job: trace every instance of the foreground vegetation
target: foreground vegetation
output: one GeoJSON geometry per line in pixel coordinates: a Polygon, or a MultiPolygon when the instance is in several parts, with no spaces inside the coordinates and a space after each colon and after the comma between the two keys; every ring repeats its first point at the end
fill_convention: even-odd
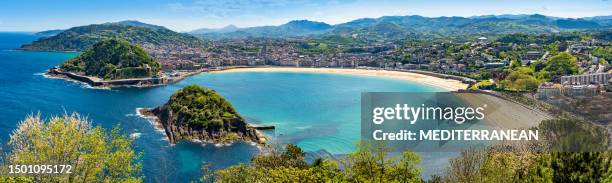
{"type": "Polygon", "coordinates": [[[273,152],[268,155],[261,155],[253,158],[250,165],[239,164],[228,168],[213,172],[206,165],[204,169],[204,175],[201,179],[202,182],[421,182],[421,171],[418,165],[420,162],[420,158],[415,152],[405,152],[401,154],[392,156],[382,149],[378,149],[374,147],[362,148],[362,150],[349,155],[340,161],[318,158],[311,163],[305,162],[305,153],[297,146],[290,144],[281,152],[273,152]]]}
{"type": "Polygon", "coordinates": [[[212,171],[209,165],[204,166],[201,182],[463,182],[467,183],[476,182],[612,182],[612,153],[607,151],[608,138],[605,130],[582,121],[565,119],[544,120],[536,129],[544,133],[545,142],[533,142],[515,143],[505,142],[486,149],[467,149],[458,156],[450,161],[446,171],[433,176],[430,180],[421,179],[420,156],[413,152],[404,152],[400,154],[389,154],[384,147],[361,147],[358,151],[338,160],[318,158],[311,163],[305,161],[304,152],[296,146],[290,144],[281,152],[276,152],[266,155],[260,155],[253,158],[250,165],[241,164],[217,171],[212,171]]]}
{"type": "Polygon", "coordinates": [[[139,78],[156,76],[161,69],[161,64],[156,61],[141,48],[137,46],[133,45],[126,41],[114,39],[107,39],[94,44],[92,48],[87,50],[78,56],[67,61],[60,66],[61,70],[79,73],[89,76],[93,76],[105,79],[116,79],[139,78]]]}
{"type": "MultiPolygon", "coordinates": [[[[284,149],[255,156],[248,165],[241,164],[218,170],[211,169],[211,164],[205,164],[202,169],[203,175],[199,180],[203,182],[467,182],[612,182],[612,152],[607,150],[608,134],[605,129],[578,120],[568,119],[543,120],[540,125],[533,128],[542,132],[544,142],[504,142],[485,149],[468,149],[460,153],[458,157],[451,159],[446,169],[427,180],[421,179],[420,156],[414,152],[390,153],[382,146],[361,146],[358,151],[338,159],[319,158],[310,162],[306,161],[305,153],[298,147],[289,143],[284,149]]],[[[28,116],[10,136],[9,149],[0,167],[2,173],[8,173],[8,165],[23,164],[68,164],[73,166],[72,174],[54,175],[50,174],[16,175],[1,174],[0,182],[142,182],[140,154],[132,150],[133,140],[121,134],[119,128],[114,128],[109,134],[102,127],[92,127],[88,120],[75,114],[52,118],[46,121],[37,116],[28,116]]]]}
{"type": "Polygon", "coordinates": [[[93,127],[88,120],[76,114],[52,118],[46,121],[39,116],[29,116],[19,124],[18,128],[10,135],[9,150],[0,167],[0,182],[142,182],[141,164],[138,160],[141,154],[132,150],[133,140],[127,136],[120,133],[120,128],[114,128],[110,133],[99,127],[93,127]],[[9,165],[72,165],[71,174],[32,174],[28,175],[20,174],[9,175],[9,165]]]}

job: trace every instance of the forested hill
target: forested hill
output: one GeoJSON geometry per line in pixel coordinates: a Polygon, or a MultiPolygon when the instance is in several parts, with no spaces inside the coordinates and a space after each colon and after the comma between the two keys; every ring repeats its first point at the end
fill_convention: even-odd
{"type": "Polygon", "coordinates": [[[118,79],[139,78],[155,76],[161,69],[161,64],[156,61],[145,52],[142,48],[130,44],[126,41],[112,39],[109,39],[98,42],[78,56],[63,63],[60,67],[63,71],[67,71],[77,73],[83,75],[99,77],[107,80],[112,79],[118,79]]]}
{"type": "Polygon", "coordinates": [[[106,39],[119,39],[126,40],[132,44],[140,45],[141,46],[146,45],[182,46],[197,47],[203,45],[202,41],[195,37],[187,34],[178,33],[160,26],[155,26],[134,21],[123,21],[123,22],[99,24],[95,24],[84,26],[75,27],[71,28],[51,37],[44,37],[30,44],[22,45],[21,49],[25,50],[42,51],[64,51],[68,50],[83,51],[100,41],[106,39]]]}
{"type": "Polygon", "coordinates": [[[256,130],[248,125],[243,117],[240,116],[230,103],[215,91],[195,85],[191,85],[181,89],[173,94],[167,103],[150,111],[144,112],[147,114],[151,113],[159,119],[165,130],[171,143],[175,143],[182,139],[196,139],[205,142],[224,143],[229,141],[244,140],[259,143],[265,142],[265,138],[259,134],[256,130]]]}

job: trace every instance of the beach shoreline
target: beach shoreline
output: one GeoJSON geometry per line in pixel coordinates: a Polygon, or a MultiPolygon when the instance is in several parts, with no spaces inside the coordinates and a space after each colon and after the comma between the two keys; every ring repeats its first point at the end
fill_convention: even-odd
{"type": "Polygon", "coordinates": [[[520,104],[499,96],[476,92],[470,92],[460,91],[453,94],[467,104],[471,106],[481,106],[486,104],[484,124],[494,129],[527,129],[538,126],[542,120],[553,119],[551,115],[546,112],[520,104]]]}
{"type": "MultiPolygon", "coordinates": [[[[90,79],[81,79],[85,76],[74,76],[61,72],[54,68],[50,69],[44,74],[50,77],[72,80],[82,82],[94,87],[103,87],[107,88],[122,87],[144,87],[161,86],[178,82],[191,76],[200,74],[213,73],[246,72],[275,72],[316,73],[335,74],[361,76],[387,78],[407,81],[432,86],[443,89],[446,91],[457,91],[468,88],[468,84],[460,80],[435,76],[436,73],[427,74],[420,71],[371,69],[357,68],[317,68],[295,67],[285,67],[263,66],[253,67],[237,66],[235,67],[225,67],[209,69],[205,69],[184,73],[179,77],[162,81],[150,82],[151,78],[141,78],[121,80],[105,81],[94,81],[90,79]],[[129,81],[128,85],[124,81],[129,81]]],[[[155,80],[162,80],[156,77],[155,80]]]]}
{"type": "Polygon", "coordinates": [[[456,91],[467,88],[469,84],[467,84],[455,79],[448,79],[417,73],[406,71],[384,70],[349,68],[315,68],[293,67],[244,67],[240,68],[229,68],[210,72],[213,73],[247,72],[274,72],[317,73],[336,74],[362,76],[378,77],[402,80],[423,84],[440,88],[449,91],[456,91]]]}

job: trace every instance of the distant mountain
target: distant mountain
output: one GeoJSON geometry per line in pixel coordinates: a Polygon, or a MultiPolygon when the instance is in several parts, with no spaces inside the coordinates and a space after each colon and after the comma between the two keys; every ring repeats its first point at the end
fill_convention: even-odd
{"type": "Polygon", "coordinates": [[[564,29],[587,29],[602,28],[602,26],[598,23],[595,21],[588,20],[582,19],[560,19],[555,22],[558,27],[564,29]]]}
{"type": "Polygon", "coordinates": [[[406,16],[385,16],[378,18],[363,18],[335,25],[331,25],[321,22],[316,22],[305,20],[292,21],[284,25],[243,28],[232,31],[210,31],[203,33],[191,33],[200,37],[211,39],[256,37],[295,37],[324,35],[325,36],[342,36],[359,37],[367,39],[395,39],[413,35],[436,37],[445,37],[461,35],[466,36],[495,35],[511,33],[547,33],[580,29],[612,29],[612,16],[603,16],[577,19],[553,17],[537,14],[522,14],[520,15],[490,15],[467,17],[426,17],[414,15],[406,16]]]}
{"type": "Polygon", "coordinates": [[[202,41],[195,37],[187,34],[178,33],[165,28],[161,26],[152,25],[134,21],[124,21],[120,22],[114,23],[95,24],[70,28],[54,36],[42,38],[29,44],[22,45],[21,50],[52,51],[75,50],[81,51],[91,47],[94,44],[102,40],[109,39],[121,39],[137,45],[162,45],[167,46],[171,45],[196,47],[203,45],[202,41]]]}
{"type": "Polygon", "coordinates": [[[550,33],[569,30],[588,29],[608,29],[612,28],[611,24],[604,23],[610,21],[609,17],[601,17],[589,19],[575,19],[552,17],[536,14],[531,15],[494,15],[471,17],[434,17],[434,18],[418,16],[386,16],[378,18],[374,18],[360,19],[340,24],[334,26],[333,30],[325,35],[331,35],[350,36],[355,38],[370,39],[391,39],[404,38],[412,36],[429,37],[454,37],[461,36],[465,37],[476,36],[492,36],[513,33],[550,33]]]}
{"type": "Polygon", "coordinates": [[[332,26],[326,23],[306,20],[294,20],[282,25],[276,26],[264,26],[245,28],[239,28],[233,31],[229,31],[219,32],[221,31],[202,33],[191,33],[194,35],[210,39],[235,38],[258,37],[269,37],[273,38],[290,37],[305,36],[316,35],[324,33],[331,30],[332,26]]]}
{"type": "Polygon", "coordinates": [[[189,34],[197,34],[214,33],[222,33],[233,32],[238,30],[241,28],[239,28],[234,25],[229,25],[224,27],[216,29],[204,28],[197,29],[189,32],[189,34]]]}
{"type": "Polygon", "coordinates": [[[156,25],[149,24],[141,22],[134,20],[127,20],[123,21],[107,23],[105,24],[119,24],[132,26],[148,28],[153,29],[159,30],[160,29],[166,29],[165,27],[156,25]]]}
{"type": "Polygon", "coordinates": [[[54,36],[64,31],[63,29],[56,29],[52,30],[49,30],[38,32],[35,33],[36,36],[43,37],[49,37],[54,36]]]}

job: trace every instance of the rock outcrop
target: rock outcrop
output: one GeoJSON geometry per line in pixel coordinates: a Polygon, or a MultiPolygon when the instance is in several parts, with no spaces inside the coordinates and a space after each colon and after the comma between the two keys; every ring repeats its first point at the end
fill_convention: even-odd
{"type": "Polygon", "coordinates": [[[266,141],[265,137],[253,127],[249,126],[245,119],[236,113],[232,106],[224,99],[213,90],[202,88],[196,85],[192,85],[182,89],[175,93],[167,103],[159,107],[149,110],[143,109],[140,114],[151,116],[155,116],[163,128],[171,143],[175,143],[180,140],[198,140],[209,143],[224,143],[238,140],[249,141],[262,144],[266,141]]]}

